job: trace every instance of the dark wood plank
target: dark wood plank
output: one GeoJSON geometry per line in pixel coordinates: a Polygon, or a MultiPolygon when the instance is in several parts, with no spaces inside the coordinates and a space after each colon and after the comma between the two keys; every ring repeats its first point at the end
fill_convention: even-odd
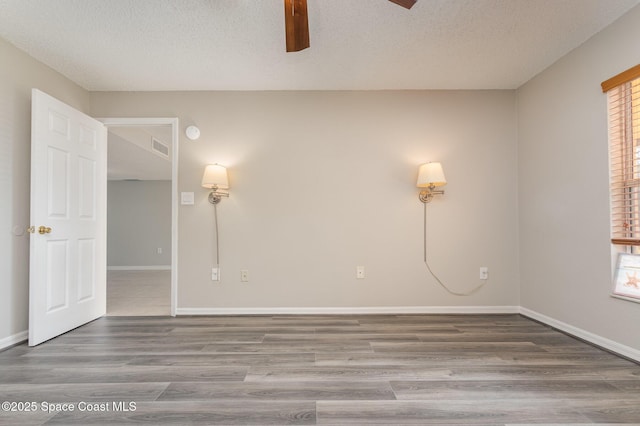
{"type": "Polygon", "coordinates": [[[223,401],[214,402],[208,401],[198,401],[178,402],[170,401],[142,402],[136,405],[136,411],[120,412],[113,411],[103,412],[62,412],[52,418],[45,424],[52,425],[137,425],[141,423],[155,425],[310,425],[316,424],[315,403],[311,401],[254,401],[248,407],[245,401],[223,401]]]}
{"type": "Polygon", "coordinates": [[[313,367],[316,363],[316,358],[315,353],[292,353],[250,354],[243,353],[229,354],[194,354],[172,355],[158,355],[138,356],[129,361],[128,365],[167,366],[165,367],[178,366],[204,366],[219,365],[228,367],[233,366],[292,367],[313,367]]]}
{"type": "Polygon", "coordinates": [[[372,333],[319,333],[300,334],[266,334],[264,337],[264,343],[275,343],[287,345],[291,343],[296,344],[310,342],[333,343],[341,343],[345,341],[380,342],[420,342],[418,336],[414,333],[388,333],[384,332],[372,333]]]}
{"type": "Polygon", "coordinates": [[[455,353],[399,353],[386,352],[382,353],[318,353],[315,357],[317,366],[412,366],[425,366],[449,368],[456,366],[467,366],[472,363],[475,365],[507,365],[510,363],[502,359],[498,356],[494,354],[484,354],[459,352],[455,353]]]}
{"type": "Polygon", "coordinates": [[[52,418],[58,413],[54,412],[50,412],[39,410],[35,412],[0,411],[0,425],[15,426],[40,426],[46,424],[47,420],[52,418]]]}
{"type": "Polygon", "coordinates": [[[267,381],[272,382],[287,381],[384,381],[410,379],[418,380],[423,379],[440,380],[449,378],[453,375],[451,370],[444,368],[432,368],[421,366],[384,366],[362,367],[330,367],[318,366],[311,368],[288,368],[276,367],[272,368],[258,367],[251,367],[246,376],[246,381],[267,381]]]}
{"type": "Polygon", "coordinates": [[[101,383],[97,385],[93,383],[87,384],[65,384],[61,383],[51,384],[0,384],[0,401],[33,401],[40,402],[45,401],[49,402],[94,401],[154,401],[168,388],[169,383],[152,382],[154,383],[101,383]]]}
{"type": "Polygon", "coordinates": [[[392,381],[391,385],[397,398],[401,400],[466,400],[473,401],[496,400],[519,400],[542,399],[546,400],[561,399],[566,401],[575,400],[604,400],[617,401],[625,396],[625,392],[599,379],[592,380],[540,380],[536,381],[524,380],[518,380],[506,381],[502,380],[452,381],[392,381]]]}
{"type": "Polygon", "coordinates": [[[257,400],[394,400],[395,396],[390,384],[386,381],[370,382],[333,382],[329,381],[315,382],[296,382],[279,383],[276,387],[272,383],[258,382],[226,383],[172,383],[161,395],[158,400],[257,400]]]}
{"type": "Polygon", "coordinates": [[[481,404],[475,401],[340,401],[317,401],[317,425],[328,424],[337,425],[360,424],[364,425],[377,424],[389,425],[394,424],[479,424],[534,423],[591,423],[587,417],[560,403],[555,403],[548,401],[538,404],[532,404],[528,401],[483,401],[481,404]]]}
{"type": "Polygon", "coordinates": [[[205,353],[253,353],[257,354],[278,353],[310,353],[308,352],[323,353],[347,352],[356,353],[373,353],[370,342],[354,341],[313,342],[305,341],[302,342],[288,342],[285,344],[276,343],[246,344],[218,344],[206,345],[201,351],[205,353]]]}
{"type": "Polygon", "coordinates": [[[131,356],[121,355],[108,355],[84,356],[71,354],[63,355],[51,354],[45,355],[33,356],[29,354],[18,357],[0,357],[0,368],[20,369],[27,368],[36,368],[44,366],[48,368],[63,367],[88,367],[120,367],[125,365],[131,360],[131,356]]]}
{"type": "Polygon", "coordinates": [[[506,342],[494,341],[492,342],[404,342],[398,343],[376,342],[371,343],[373,350],[380,353],[386,352],[399,353],[408,352],[431,353],[444,353],[467,352],[484,353],[517,352],[542,352],[545,350],[531,342],[525,341],[517,342],[506,342]]]}
{"type": "Polygon", "coordinates": [[[170,368],[150,366],[127,366],[115,368],[108,367],[62,368],[49,368],[42,366],[37,368],[8,370],[0,370],[0,383],[52,384],[57,383],[120,383],[143,382],[220,381],[241,381],[245,378],[247,369],[243,367],[205,366],[192,367],[174,366],[170,368]]]}
{"type": "Polygon", "coordinates": [[[130,335],[104,336],[86,335],[81,336],[67,335],[52,340],[48,345],[73,345],[77,344],[86,345],[108,346],[119,345],[147,345],[151,346],[166,345],[172,346],[189,345],[205,345],[219,342],[230,343],[259,343],[263,341],[264,337],[264,333],[254,332],[235,332],[226,328],[226,330],[208,333],[207,332],[189,333],[174,333],[173,331],[164,335],[142,335],[138,334],[130,335]]]}
{"type": "Polygon", "coordinates": [[[634,400],[612,401],[595,401],[594,403],[586,404],[576,409],[592,422],[597,423],[635,424],[636,425],[640,424],[640,407],[634,397],[634,400]]]}

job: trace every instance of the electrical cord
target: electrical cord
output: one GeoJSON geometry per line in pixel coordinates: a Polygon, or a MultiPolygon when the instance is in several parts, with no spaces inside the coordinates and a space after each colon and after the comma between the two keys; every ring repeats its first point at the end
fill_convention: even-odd
{"type": "Polygon", "coordinates": [[[218,203],[214,204],[214,214],[215,230],[215,234],[216,254],[216,267],[219,267],[220,262],[219,261],[219,248],[218,227],[218,221],[217,208],[217,204],[218,203]]]}
{"type": "Polygon", "coordinates": [[[424,237],[423,243],[424,241],[423,249],[424,247],[424,262],[429,272],[437,282],[441,286],[449,293],[456,296],[468,296],[473,294],[481,288],[486,284],[487,280],[483,280],[483,282],[468,292],[456,292],[449,289],[436,275],[432,270],[428,262],[427,257],[427,203],[423,203],[424,209],[424,231],[423,235],[424,237]]]}

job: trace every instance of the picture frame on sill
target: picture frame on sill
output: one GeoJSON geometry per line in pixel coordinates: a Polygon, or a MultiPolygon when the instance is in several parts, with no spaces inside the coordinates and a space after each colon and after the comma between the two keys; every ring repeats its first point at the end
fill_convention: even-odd
{"type": "Polygon", "coordinates": [[[627,298],[636,299],[633,301],[640,301],[640,255],[637,255],[619,252],[614,277],[614,284],[613,295],[627,298]]]}

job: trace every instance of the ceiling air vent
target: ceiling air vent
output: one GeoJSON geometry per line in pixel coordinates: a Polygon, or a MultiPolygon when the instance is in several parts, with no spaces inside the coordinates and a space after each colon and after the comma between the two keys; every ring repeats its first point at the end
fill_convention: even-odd
{"type": "Polygon", "coordinates": [[[169,156],[169,148],[167,145],[155,138],[152,138],[152,150],[156,153],[166,158],[170,157],[169,156]]]}

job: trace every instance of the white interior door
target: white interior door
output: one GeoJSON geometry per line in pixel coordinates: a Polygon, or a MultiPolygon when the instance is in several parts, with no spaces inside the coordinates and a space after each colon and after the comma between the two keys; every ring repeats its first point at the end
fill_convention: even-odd
{"type": "Polygon", "coordinates": [[[31,347],[104,315],[106,311],[106,163],[107,159],[106,128],[102,123],[36,89],[32,93],[31,207],[29,341],[31,347]]]}

